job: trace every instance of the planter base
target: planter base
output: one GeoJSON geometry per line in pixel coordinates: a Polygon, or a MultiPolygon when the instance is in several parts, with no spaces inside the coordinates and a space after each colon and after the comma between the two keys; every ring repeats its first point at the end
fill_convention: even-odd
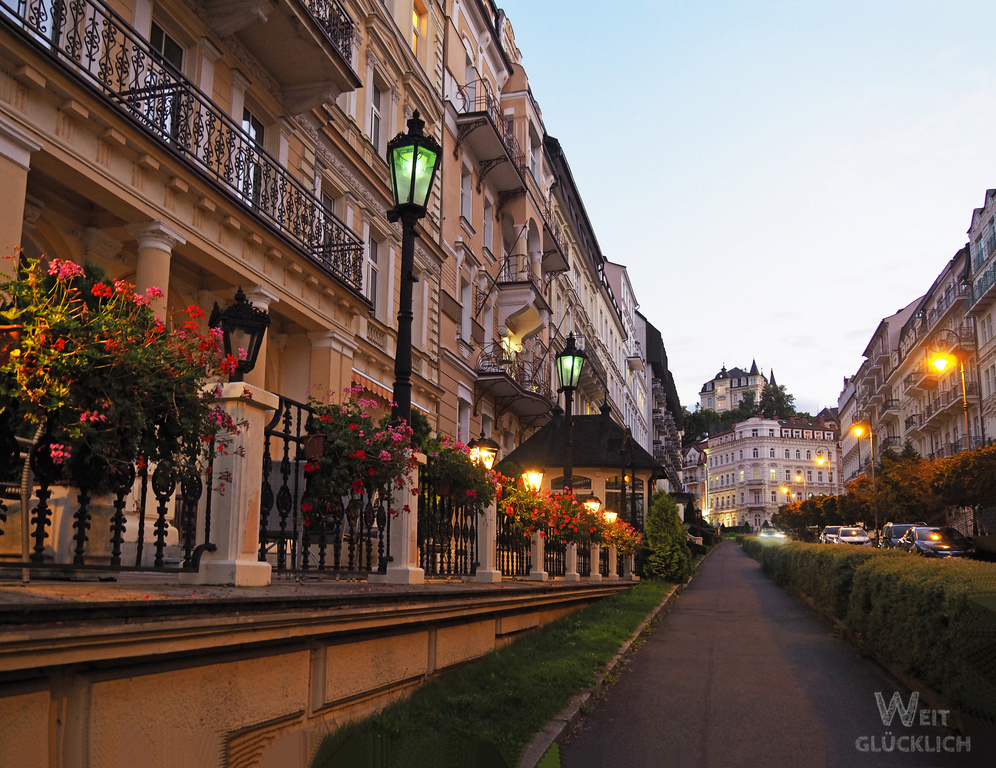
{"type": "Polygon", "coordinates": [[[386,574],[373,573],[368,575],[368,582],[380,584],[423,584],[425,580],[423,568],[404,566],[397,566],[389,565],[386,574]]]}
{"type": "Polygon", "coordinates": [[[239,587],[255,587],[270,585],[272,569],[269,563],[254,561],[213,561],[205,559],[201,561],[198,572],[184,572],[178,575],[180,584],[197,585],[231,585],[239,587]]]}
{"type": "Polygon", "coordinates": [[[474,576],[464,576],[463,580],[467,582],[478,583],[498,583],[502,581],[502,575],[500,571],[494,570],[483,570],[479,569],[474,576]]]}

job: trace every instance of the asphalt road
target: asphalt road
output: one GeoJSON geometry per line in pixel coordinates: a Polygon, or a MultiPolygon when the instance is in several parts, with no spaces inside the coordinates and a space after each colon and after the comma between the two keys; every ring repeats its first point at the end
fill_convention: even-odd
{"type": "Polygon", "coordinates": [[[859,656],[846,640],[834,636],[830,625],[800,601],[773,583],[736,544],[725,541],[706,563],[650,637],[623,668],[619,678],[561,747],[562,768],[664,767],[727,768],[737,767],[952,766],[996,765],[996,730],[958,742],[947,729],[904,725],[897,710],[888,726],[884,725],[875,694],[880,692],[887,707],[898,691],[902,709],[908,708],[911,694],[873,663],[859,656]],[[884,737],[893,752],[877,752],[884,737]],[[914,752],[917,746],[941,751],[914,752]]]}

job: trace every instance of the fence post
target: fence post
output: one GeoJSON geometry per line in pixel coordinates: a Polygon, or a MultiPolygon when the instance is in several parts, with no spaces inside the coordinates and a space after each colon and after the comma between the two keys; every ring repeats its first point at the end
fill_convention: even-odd
{"type": "Polygon", "coordinates": [[[531,549],[532,569],[528,576],[528,580],[542,581],[546,581],[549,577],[547,572],[543,570],[545,559],[545,538],[538,532],[532,534],[531,539],[531,549]]]}
{"type": "Polygon", "coordinates": [[[608,572],[607,580],[619,580],[619,576],[617,572],[617,549],[615,545],[609,545],[608,550],[608,572]]]}
{"type": "MultiPolygon", "coordinates": [[[[386,573],[372,573],[368,575],[368,583],[407,584],[422,584],[425,580],[425,571],[419,566],[417,533],[419,496],[414,491],[418,486],[418,472],[416,468],[407,480],[394,489],[392,505],[395,515],[390,522],[390,559],[387,565],[386,573]]],[[[424,455],[416,454],[420,465],[424,465],[426,460],[424,455]]]]}
{"type": "Polygon", "coordinates": [[[475,575],[465,577],[465,581],[489,583],[499,583],[502,579],[502,574],[496,567],[497,529],[497,503],[494,501],[481,511],[478,521],[478,551],[479,563],[475,575]]]}
{"type": "Polygon", "coordinates": [[[579,581],[581,578],[577,568],[577,543],[571,542],[566,545],[565,562],[565,568],[564,581],[569,582],[579,581]]]}
{"type": "MultiPolygon", "coordinates": [[[[213,474],[211,536],[215,551],[202,551],[197,571],[182,572],[179,576],[180,583],[246,586],[265,586],[271,583],[271,565],[258,559],[264,432],[271,413],[279,407],[279,399],[277,395],[242,382],[222,384],[218,405],[240,425],[239,434],[233,436],[224,454],[217,454],[212,460],[213,474]],[[222,491],[222,477],[227,477],[222,491]]],[[[198,525],[203,532],[203,515],[198,515],[198,525]]],[[[203,536],[200,532],[197,539],[203,541],[203,536]]]]}
{"type": "Polygon", "coordinates": [[[600,552],[601,548],[599,544],[592,544],[590,550],[590,560],[591,564],[589,580],[594,581],[602,581],[602,576],[600,570],[600,552]]]}
{"type": "Polygon", "coordinates": [[[633,553],[628,555],[624,556],[623,567],[623,580],[634,581],[639,581],[640,577],[635,573],[635,557],[633,553]]]}

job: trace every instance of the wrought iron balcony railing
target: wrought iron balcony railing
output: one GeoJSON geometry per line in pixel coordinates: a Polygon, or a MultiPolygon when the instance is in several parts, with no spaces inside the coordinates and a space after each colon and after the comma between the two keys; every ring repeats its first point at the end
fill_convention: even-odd
{"type": "Polygon", "coordinates": [[[68,0],[62,4],[46,0],[3,0],[0,19],[65,67],[131,119],[274,228],[345,285],[359,292],[362,287],[362,242],[327,209],[308,187],[301,183],[251,138],[245,130],[170,64],[120,16],[100,0],[68,0]]]}
{"type": "Polygon", "coordinates": [[[534,355],[534,360],[525,359],[523,355],[511,352],[498,342],[485,347],[478,359],[476,370],[483,374],[501,373],[506,375],[527,391],[552,400],[549,371],[545,354],[534,355]]]}
{"type": "Polygon", "coordinates": [[[352,19],[338,0],[302,0],[302,4],[306,7],[316,22],[323,30],[330,41],[348,63],[352,64],[352,46],[354,34],[354,25],[352,19]]]}
{"type": "Polygon", "coordinates": [[[460,114],[468,114],[483,113],[487,115],[513,163],[518,168],[522,165],[524,155],[513,132],[510,124],[506,122],[501,106],[500,99],[495,93],[490,83],[485,80],[475,80],[458,89],[456,97],[455,107],[460,114]]]}

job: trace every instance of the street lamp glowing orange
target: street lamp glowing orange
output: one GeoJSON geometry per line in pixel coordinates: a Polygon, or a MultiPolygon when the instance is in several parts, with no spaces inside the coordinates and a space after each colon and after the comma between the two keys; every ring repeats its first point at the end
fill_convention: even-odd
{"type": "Polygon", "coordinates": [[[854,435],[860,438],[864,432],[864,428],[860,426],[854,426],[852,429],[854,435]]]}
{"type": "Polygon", "coordinates": [[[616,522],[618,514],[617,512],[607,510],[603,512],[603,517],[606,523],[610,525],[614,524],[616,522]]]}
{"type": "Polygon", "coordinates": [[[944,372],[945,369],[954,362],[949,356],[945,356],[941,355],[930,362],[936,368],[938,372],[944,372]]]}

